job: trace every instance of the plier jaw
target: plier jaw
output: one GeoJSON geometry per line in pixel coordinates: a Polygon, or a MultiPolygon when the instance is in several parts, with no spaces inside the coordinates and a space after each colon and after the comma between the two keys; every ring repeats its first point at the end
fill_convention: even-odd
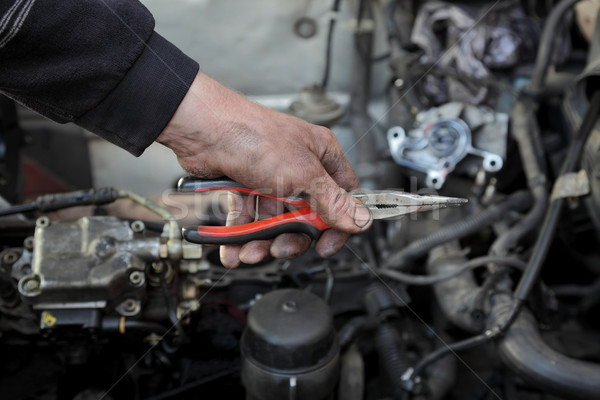
{"type": "Polygon", "coordinates": [[[457,206],[461,206],[469,202],[467,199],[431,195],[418,195],[399,191],[385,190],[373,190],[371,191],[360,191],[352,192],[353,196],[362,202],[365,207],[369,209],[374,219],[394,219],[409,214],[420,212],[436,210],[441,208],[457,206]]]}

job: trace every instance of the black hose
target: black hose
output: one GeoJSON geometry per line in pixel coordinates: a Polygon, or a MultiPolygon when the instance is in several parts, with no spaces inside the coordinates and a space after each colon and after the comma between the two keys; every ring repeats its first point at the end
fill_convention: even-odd
{"type": "Polygon", "coordinates": [[[11,206],[0,210],[0,216],[8,215],[39,210],[43,212],[54,211],[61,209],[77,206],[90,205],[102,205],[110,203],[114,201],[118,198],[118,191],[112,188],[101,188],[99,189],[93,189],[64,193],[50,194],[37,197],[34,202],[20,205],[11,206]]]}
{"type": "Polygon", "coordinates": [[[11,215],[28,212],[34,211],[38,210],[38,206],[34,201],[33,203],[29,203],[16,205],[7,207],[2,209],[0,209],[0,217],[3,216],[11,215]]]}
{"type": "Polygon", "coordinates": [[[391,386],[392,392],[392,397],[397,400],[401,399],[404,392],[402,385],[402,376],[407,369],[409,365],[407,358],[404,344],[396,328],[389,322],[385,322],[377,330],[375,334],[375,345],[383,373],[391,386]]]}
{"type": "Polygon", "coordinates": [[[331,64],[332,44],[333,34],[340,7],[341,0],[334,0],[331,10],[331,18],[329,24],[327,36],[326,48],[326,52],[324,72],[321,85],[324,89],[328,86],[331,64]]]}
{"type": "MultiPolygon", "coordinates": [[[[562,209],[564,198],[554,198],[547,212],[527,268],[520,281],[515,293],[515,299],[520,302],[525,301],[534,286],[549,249],[562,209]]],[[[595,125],[600,111],[600,91],[596,91],[592,97],[576,136],[572,140],[570,147],[561,169],[560,176],[574,171],[579,160],[583,147],[595,125]]]]}
{"type": "Polygon", "coordinates": [[[522,270],[526,268],[527,264],[519,259],[512,257],[488,256],[482,256],[468,261],[463,265],[461,267],[447,273],[432,275],[416,275],[408,274],[393,270],[379,270],[380,275],[411,285],[432,285],[452,279],[470,270],[492,263],[496,263],[504,265],[508,265],[516,268],[522,270]]]}
{"type": "Polygon", "coordinates": [[[368,316],[359,316],[351,319],[343,325],[338,334],[338,338],[339,344],[342,349],[346,348],[360,333],[366,330],[371,330],[378,326],[378,322],[379,322],[376,318],[368,316]]]}
{"type": "Polygon", "coordinates": [[[541,93],[544,88],[548,70],[552,62],[551,58],[554,54],[555,44],[557,37],[557,33],[565,15],[579,0],[562,0],[553,8],[545,23],[539,45],[534,68],[531,76],[531,80],[528,88],[531,93],[535,95],[541,93]]]}
{"type": "Polygon", "coordinates": [[[512,210],[521,211],[528,208],[531,204],[531,197],[529,193],[525,191],[519,191],[510,195],[508,198],[497,204],[492,205],[477,214],[475,214],[453,224],[440,229],[432,234],[413,242],[399,251],[391,255],[383,265],[383,269],[388,268],[400,268],[415,259],[424,256],[433,248],[452,240],[456,240],[475,233],[483,229],[504,218],[506,213],[512,210]]]}
{"type": "MultiPolygon", "coordinates": [[[[513,324],[510,330],[498,343],[499,355],[505,364],[524,380],[545,391],[563,397],[581,399],[596,399],[600,391],[600,365],[571,358],[557,352],[545,343],[538,330],[536,321],[528,311],[523,311],[513,324]]],[[[509,303],[497,305],[492,311],[491,318],[497,322],[502,320],[513,305],[509,303]]]]}
{"type": "Polygon", "coordinates": [[[124,317],[106,317],[102,319],[101,328],[106,331],[120,332],[122,335],[129,331],[140,331],[153,332],[161,336],[165,335],[169,329],[158,323],[149,321],[129,319],[125,319],[124,317]]]}

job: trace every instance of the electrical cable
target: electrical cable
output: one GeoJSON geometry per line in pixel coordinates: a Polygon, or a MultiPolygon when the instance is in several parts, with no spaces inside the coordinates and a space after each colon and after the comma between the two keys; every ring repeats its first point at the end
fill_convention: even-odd
{"type": "Polygon", "coordinates": [[[38,206],[35,202],[31,202],[33,203],[22,204],[11,206],[1,209],[0,210],[0,217],[3,216],[18,214],[28,212],[34,211],[38,210],[38,206]]]}
{"type": "Polygon", "coordinates": [[[394,270],[386,269],[382,269],[378,271],[379,274],[388,278],[410,285],[432,285],[454,278],[459,275],[473,269],[492,263],[504,264],[521,270],[525,269],[527,265],[525,262],[513,257],[495,256],[484,256],[470,260],[458,269],[452,271],[447,273],[435,275],[413,275],[394,270]]]}
{"type": "Polygon", "coordinates": [[[163,274],[163,276],[160,276],[160,282],[163,293],[165,304],[170,321],[173,326],[179,334],[179,340],[183,340],[186,336],[185,332],[180,324],[180,320],[177,316],[175,309],[172,304],[170,295],[166,281],[163,274]]]}
{"type": "Polygon", "coordinates": [[[0,216],[4,216],[26,212],[37,211],[48,212],[76,206],[93,205],[102,205],[110,203],[114,201],[118,198],[118,191],[112,188],[102,188],[98,189],[93,189],[69,192],[65,193],[49,194],[40,196],[30,203],[15,205],[0,209],[0,216]]]}
{"type": "Polygon", "coordinates": [[[410,368],[403,374],[402,381],[405,392],[403,393],[402,400],[409,400],[415,390],[418,378],[428,366],[446,356],[478,346],[489,342],[501,335],[505,334],[516,319],[521,309],[521,303],[516,303],[511,311],[509,316],[502,324],[497,326],[482,333],[471,337],[439,348],[428,354],[418,362],[414,368],[410,368]]]}

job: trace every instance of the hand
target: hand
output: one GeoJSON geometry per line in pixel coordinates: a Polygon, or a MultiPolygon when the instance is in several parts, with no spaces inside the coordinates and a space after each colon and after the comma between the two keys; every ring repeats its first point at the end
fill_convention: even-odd
{"type": "MultiPolygon", "coordinates": [[[[317,253],[326,258],[338,251],[352,233],[359,233],[369,228],[372,222],[371,213],[347,192],[359,188],[358,181],[336,138],[330,130],[269,109],[252,102],[241,95],[225,87],[199,72],[176,112],[157,140],[173,150],[183,168],[193,176],[206,179],[226,176],[263,193],[278,196],[302,196],[332,229],[325,231],[316,244],[317,253]]],[[[235,267],[241,262],[256,263],[271,253],[274,257],[285,258],[302,254],[310,245],[310,238],[300,234],[284,234],[271,241],[254,241],[241,246],[221,246],[221,261],[227,267],[235,267]]],[[[248,222],[249,212],[234,200],[228,223],[248,222]]]]}

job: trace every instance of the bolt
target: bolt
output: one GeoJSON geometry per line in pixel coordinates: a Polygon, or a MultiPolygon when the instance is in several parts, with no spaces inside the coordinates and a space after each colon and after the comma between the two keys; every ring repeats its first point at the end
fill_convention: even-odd
{"type": "Polygon", "coordinates": [[[98,240],[94,248],[94,251],[97,257],[102,258],[102,259],[107,258],[113,254],[115,250],[111,239],[106,237],[98,240]]]}
{"type": "Polygon", "coordinates": [[[133,221],[130,226],[133,232],[138,233],[142,233],[145,229],[145,225],[142,221],[138,220],[134,221],[133,221]]]}
{"type": "Polygon", "coordinates": [[[23,245],[28,251],[32,251],[33,250],[34,242],[34,238],[33,236],[29,236],[24,240],[23,245]]]}
{"type": "Polygon", "coordinates": [[[46,227],[50,225],[50,220],[48,217],[44,216],[42,217],[41,217],[36,220],[36,225],[37,227],[42,228],[46,227]]]}
{"type": "Polygon", "coordinates": [[[140,286],[142,285],[144,281],[144,277],[142,272],[137,270],[130,273],[129,278],[130,283],[134,285],[135,286],[140,286]]]}
{"type": "Polygon", "coordinates": [[[38,290],[40,286],[40,282],[35,279],[31,279],[27,281],[23,287],[24,288],[26,292],[33,292],[38,290]]]}
{"type": "Polygon", "coordinates": [[[19,258],[18,254],[12,251],[8,251],[10,252],[5,253],[2,259],[3,263],[10,265],[11,265],[19,259],[19,258]]]}
{"type": "Polygon", "coordinates": [[[136,310],[137,306],[137,301],[133,299],[126,299],[123,303],[123,309],[128,312],[132,312],[136,310]]]}

